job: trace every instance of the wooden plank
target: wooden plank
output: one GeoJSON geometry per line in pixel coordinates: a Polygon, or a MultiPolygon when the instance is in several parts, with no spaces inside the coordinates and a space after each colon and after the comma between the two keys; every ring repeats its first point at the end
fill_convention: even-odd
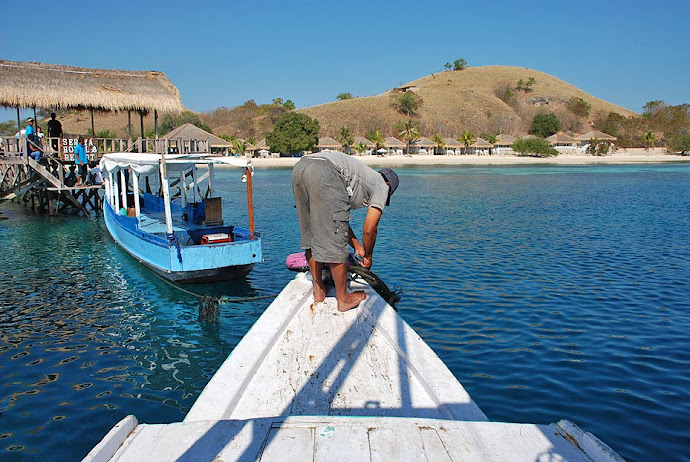
{"type": "Polygon", "coordinates": [[[425,452],[429,461],[440,462],[449,462],[452,460],[438,434],[437,430],[432,427],[421,427],[420,432],[425,452]]]}
{"type": "Polygon", "coordinates": [[[314,428],[310,427],[279,427],[277,428],[271,428],[266,445],[260,460],[265,461],[298,462],[314,460],[314,428]]]}
{"type": "Polygon", "coordinates": [[[369,460],[370,456],[369,437],[366,426],[360,425],[355,426],[341,425],[318,425],[315,429],[315,460],[328,460],[334,458],[341,462],[360,462],[369,460]]]}
{"type": "Polygon", "coordinates": [[[380,427],[369,429],[369,439],[371,451],[371,462],[414,462],[427,460],[420,432],[418,428],[414,426],[408,426],[399,428],[380,427]]]}

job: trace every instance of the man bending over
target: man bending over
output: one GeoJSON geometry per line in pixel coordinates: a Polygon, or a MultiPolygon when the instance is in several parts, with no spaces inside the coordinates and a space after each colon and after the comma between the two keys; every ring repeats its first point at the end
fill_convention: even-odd
{"type": "Polygon", "coordinates": [[[325,299],[327,291],[322,278],[323,263],[329,264],[335,285],[338,310],[343,312],[356,307],[366,297],[363,291],[349,293],[347,289],[347,273],[348,243],[354,250],[356,255],[362,257],[362,267],[371,268],[378,224],[385,205],[389,205],[390,197],[397,188],[399,181],[397,174],[388,167],[377,172],[354,157],[335,151],[324,151],[302,157],[293,169],[292,182],[301,234],[301,248],[305,249],[313,284],[314,302],[320,302],[325,299]],[[350,210],[368,207],[360,243],[349,225],[350,210]]]}

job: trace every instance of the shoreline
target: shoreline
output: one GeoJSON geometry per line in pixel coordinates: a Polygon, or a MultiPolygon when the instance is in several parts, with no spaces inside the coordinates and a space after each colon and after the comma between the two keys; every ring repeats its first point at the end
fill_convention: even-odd
{"type": "MultiPolygon", "coordinates": [[[[619,164],[672,163],[690,163],[690,156],[685,156],[674,154],[667,154],[664,149],[653,149],[649,151],[642,149],[632,149],[628,150],[620,150],[612,154],[600,157],[588,155],[572,154],[562,154],[556,157],[544,158],[510,155],[418,155],[356,156],[356,158],[371,166],[401,167],[410,166],[500,166],[523,165],[594,165],[619,164]]],[[[252,158],[251,160],[255,168],[292,168],[300,158],[296,157],[282,157],[280,158],[252,158]]]]}

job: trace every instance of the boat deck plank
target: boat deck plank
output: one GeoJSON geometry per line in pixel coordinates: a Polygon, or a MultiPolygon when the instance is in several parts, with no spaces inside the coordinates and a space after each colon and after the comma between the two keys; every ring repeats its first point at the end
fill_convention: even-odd
{"type": "Polygon", "coordinates": [[[544,425],[486,422],[471,422],[425,419],[377,417],[364,418],[344,417],[296,417],[245,420],[199,421],[162,425],[139,425],[110,460],[124,462],[147,460],[152,461],[181,461],[246,460],[277,461],[305,460],[316,461],[439,461],[552,461],[589,462],[595,460],[611,462],[622,461],[614,452],[587,453],[579,447],[588,447],[586,439],[594,437],[567,433],[559,424],[544,425]]]}

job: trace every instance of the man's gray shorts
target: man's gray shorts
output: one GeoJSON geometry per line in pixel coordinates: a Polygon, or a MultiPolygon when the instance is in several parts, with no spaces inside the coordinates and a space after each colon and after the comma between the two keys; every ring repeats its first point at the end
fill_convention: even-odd
{"type": "Polygon", "coordinates": [[[332,163],[326,159],[302,157],[293,168],[292,179],[293,190],[301,234],[301,241],[300,245],[302,249],[311,249],[313,258],[317,261],[324,263],[343,263],[347,261],[348,251],[347,244],[350,214],[349,198],[346,189],[345,181],[340,173],[332,163]]]}

